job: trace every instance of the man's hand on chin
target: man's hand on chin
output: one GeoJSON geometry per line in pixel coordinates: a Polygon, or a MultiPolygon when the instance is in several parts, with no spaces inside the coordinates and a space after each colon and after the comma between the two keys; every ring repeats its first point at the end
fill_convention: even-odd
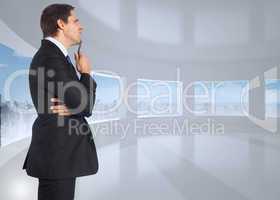
{"type": "Polygon", "coordinates": [[[91,72],[91,67],[89,58],[84,54],[80,52],[81,53],[75,53],[74,55],[76,63],[76,67],[79,72],[82,73],[86,73],[90,74],[91,72]]]}

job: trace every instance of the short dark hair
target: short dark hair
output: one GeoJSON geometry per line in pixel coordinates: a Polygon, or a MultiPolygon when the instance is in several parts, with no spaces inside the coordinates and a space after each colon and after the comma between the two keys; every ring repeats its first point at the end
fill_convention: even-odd
{"type": "Polygon", "coordinates": [[[68,22],[68,18],[71,14],[71,10],[75,9],[74,8],[73,6],[66,4],[51,4],[44,9],[41,15],[40,23],[41,29],[43,33],[43,37],[52,36],[56,35],[58,27],[57,22],[57,20],[61,19],[62,20],[66,23],[68,22]]]}

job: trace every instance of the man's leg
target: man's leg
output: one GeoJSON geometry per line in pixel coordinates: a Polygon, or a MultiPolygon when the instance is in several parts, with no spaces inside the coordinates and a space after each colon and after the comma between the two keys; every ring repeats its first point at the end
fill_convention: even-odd
{"type": "Polygon", "coordinates": [[[75,178],[59,179],[43,179],[39,178],[38,195],[38,200],[72,200],[74,199],[75,187],[76,178],[74,177],[75,178]]]}

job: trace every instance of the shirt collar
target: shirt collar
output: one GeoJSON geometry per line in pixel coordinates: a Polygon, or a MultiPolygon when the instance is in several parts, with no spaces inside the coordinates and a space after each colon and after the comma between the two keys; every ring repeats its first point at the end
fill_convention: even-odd
{"type": "Polygon", "coordinates": [[[53,43],[61,50],[65,57],[68,56],[68,52],[64,45],[60,42],[54,38],[49,36],[50,37],[46,37],[45,39],[51,41],[53,43]]]}

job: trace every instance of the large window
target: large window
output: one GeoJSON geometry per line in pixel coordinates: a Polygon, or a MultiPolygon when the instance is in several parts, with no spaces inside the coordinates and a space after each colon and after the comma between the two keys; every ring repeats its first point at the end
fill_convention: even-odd
{"type": "Polygon", "coordinates": [[[166,81],[156,80],[138,79],[137,84],[137,111],[138,117],[145,117],[168,116],[176,116],[182,114],[182,83],[177,81],[166,81]]]}
{"type": "Polygon", "coordinates": [[[35,119],[37,115],[30,96],[28,81],[28,68],[31,62],[31,58],[17,53],[16,49],[7,46],[0,43],[0,85],[1,107],[1,117],[0,146],[4,146],[12,143],[22,139],[26,137],[31,136],[32,124],[35,119]]]}
{"type": "Polygon", "coordinates": [[[96,122],[112,120],[119,119],[123,117],[125,113],[125,110],[123,105],[121,101],[122,100],[121,96],[123,92],[122,91],[123,86],[122,83],[122,79],[118,76],[114,76],[102,73],[95,73],[93,76],[97,84],[96,97],[93,114],[89,119],[89,122],[96,122]]]}
{"type": "Polygon", "coordinates": [[[266,117],[272,117],[274,118],[279,117],[280,113],[280,80],[266,80],[265,83],[265,109],[266,117]]]}
{"type": "Polygon", "coordinates": [[[248,81],[240,80],[235,81],[200,81],[194,83],[194,113],[197,115],[211,115],[232,116],[244,116],[248,111],[248,106],[249,102],[248,95],[248,81]]]}

